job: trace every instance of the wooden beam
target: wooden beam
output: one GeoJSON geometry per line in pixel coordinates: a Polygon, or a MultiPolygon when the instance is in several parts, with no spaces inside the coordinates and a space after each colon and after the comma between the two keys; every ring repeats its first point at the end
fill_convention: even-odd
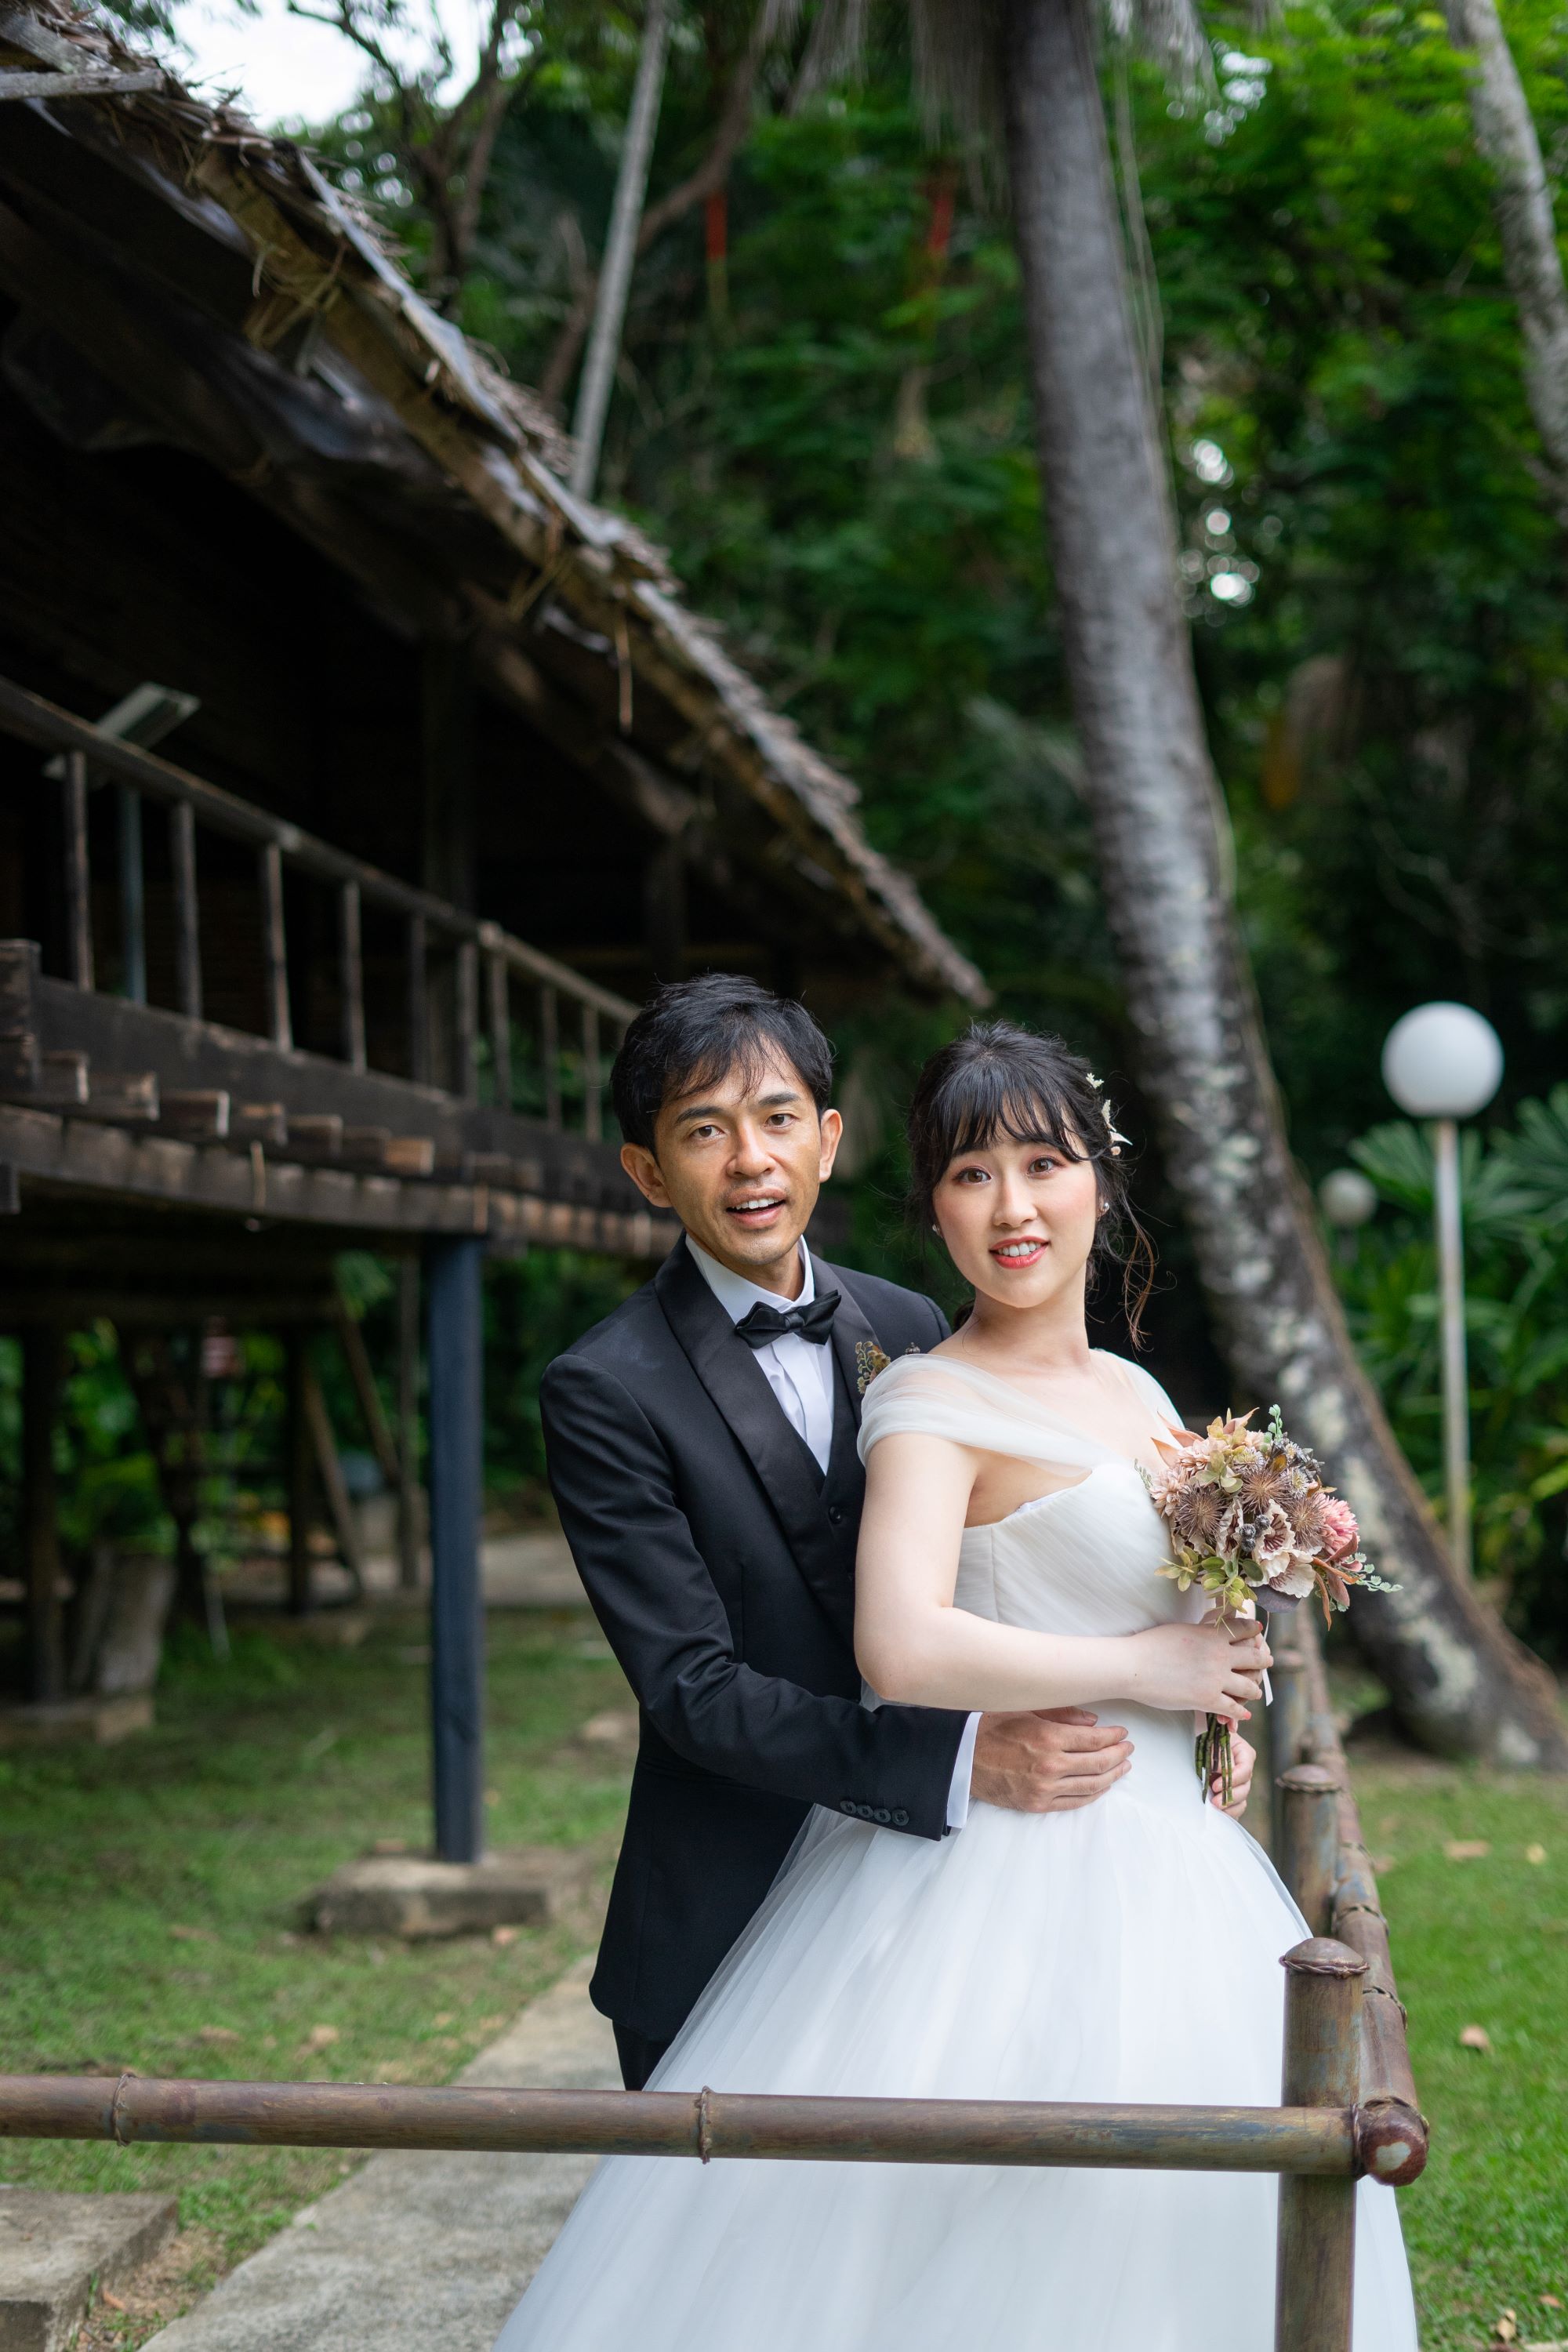
{"type": "Polygon", "coordinates": [[[87,811],[87,761],[83,751],[68,753],[64,795],[65,815],[68,950],[71,982],[80,990],[92,991],[94,974],[87,811]]]}
{"type": "Polygon", "coordinates": [[[175,802],[168,810],[171,862],[174,877],[176,988],[179,1013],[187,1019],[200,1020],[203,1009],[203,987],[199,937],[199,908],[194,813],[188,803],[175,802]]]}
{"type": "Polygon", "coordinates": [[[335,1327],[368,1439],[387,1487],[395,1493],[400,1481],[400,1466],[397,1447],[384,1412],[367,1350],[361,1324],[340,1299],[335,1327]]]}
{"type": "Polygon", "coordinates": [[[0,101],[42,100],[52,102],[162,89],[166,77],[160,68],[125,70],[86,68],[67,73],[16,71],[0,73],[0,101]]]}
{"type": "Polygon", "coordinates": [[[420,1582],[421,1522],[418,1465],[418,1381],[420,1353],[420,1266],[418,1258],[410,1255],[400,1263],[398,1278],[397,1518],[400,1586],[406,1591],[416,1591],[420,1582]]]}

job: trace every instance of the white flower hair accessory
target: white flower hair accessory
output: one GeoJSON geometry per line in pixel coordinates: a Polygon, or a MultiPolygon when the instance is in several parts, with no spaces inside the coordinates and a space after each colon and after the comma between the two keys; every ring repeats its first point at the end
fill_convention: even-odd
{"type": "MultiPolygon", "coordinates": [[[[1130,1140],[1115,1126],[1110,1107],[1108,1101],[1100,1100],[1100,1108],[1111,1145],[1111,1156],[1120,1157],[1121,1146],[1130,1145],[1130,1140]]],[[[1103,1082],[1090,1071],[1087,1074],[1089,1085],[1099,1094],[1103,1094],[1103,1082]]]]}

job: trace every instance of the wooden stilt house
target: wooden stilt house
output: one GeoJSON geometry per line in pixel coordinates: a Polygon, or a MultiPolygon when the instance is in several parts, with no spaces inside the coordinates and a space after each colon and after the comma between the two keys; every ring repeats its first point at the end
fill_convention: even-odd
{"type": "MultiPolygon", "coordinates": [[[[50,1435],[65,1334],[78,1319],[112,1318],[132,1367],[194,1588],[192,1478],[167,1336],[209,1314],[298,1332],[331,1313],[333,1257],[351,1244],[423,1258],[428,1378],[438,1850],[470,1858],[480,1843],[480,1267],[488,1250],[573,1244],[651,1261],[669,1242],[621,1173],[602,1103],[605,1059],[652,979],[714,966],[752,970],[826,1009],[888,982],[977,1002],[981,982],[858,826],[853,787],[808,748],[681,601],[662,555],[624,519],[571,496],[552,421],[418,299],[376,236],[299,148],[199,101],[103,31],[39,0],[0,1],[0,1321],[25,1343],[22,1550],[27,1693],[47,1704],[63,1687],[61,1589],[50,1435]]],[[[298,1504],[321,1408],[297,1343],[289,1454],[298,1504]]],[[[309,1559],[296,1525],[291,1592],[308,1605],[309,1559]]]]}

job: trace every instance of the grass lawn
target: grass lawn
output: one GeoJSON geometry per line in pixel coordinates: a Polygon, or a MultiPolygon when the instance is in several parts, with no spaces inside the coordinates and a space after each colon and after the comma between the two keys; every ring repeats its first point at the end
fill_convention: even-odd
{"type": "MultiPolygon", "coordinates": [[[[189,1655],[166,1675],[155,1732],[118,1748],[0,1757],[0,2071],[106,2071],[436,2082],[447,2079],[584,1948],[591,1924],[409,1948],[300,1935],[298,1899],[335,1864],[382,1837],[421,1843],[427,1831],[426,1684],[417,1619],[382,1618],[359,1651],[321,1650],[281,1628],[241,1634],[227,1671],[189,1655]]],[[[1429,2171],[1402,2200],[1427,2352],[1480,2352],[1507,2308],[1527,2342],[1568,2338],[1568,1788],[1378,1752],[1356,1759],[1365,1828],[1382,1875],[1421,2093],[1436,2135],[1429,2171]],[[1483,2027],[1490,2050],[1462,2046],[1464,2027],[1483,2027]],[[1446,1849],[1468,1843],[1489,1850],[1459,1859],[1446,1849]]],[[[586,1719],[628,1704],[619,1673],[585,1615],[491,1614],[489,1776],[494,1843],[586,1843],[610,1866],[627,1776],[624,1753],[575,1737],[586,1719]]],[[[0,2155],[5,2179],[71,2188],[149,2187],[175,2191],[197,2260],[185,2265],[189,2287],[245,2254],[351,2167],[334,2152],[16,2142],[0,2155]]],[[[92,2343],[140,2341],[145,2329],[127,2320],[92,2343]]]]}
{"type": "Polygon", "coordinates": [[[1494,2322],[1511,2309],[1523,2342],[1568,2341],[1568,1786],[1404,1759],[1356,1759],[1355,1774],[1367,1843],[1377,1860],[1400,1990],[1407,2006],[1416,2083],[1435,2136],[1427,2172],[1400,2198],[1426,2352],[1476,2352],[1494,2340],[1494,2322]],[[1482,2028],[1490,2050],[1467,2048],[1458,2037],[1470,2025],[1482,2028]],[[1485,1843],[1486,1853],[1455,1857],[1447,1848],[1485,1843]]]}
{"type": "MultiPolygon", "coordinates": [[[[508,1944],[471,1938],[409,1946],[299,1934],[298,1902],[330,1869],[382,1838],[428,1839],[426,1687],[419,1618],[385,1617],[357,1651],[325,1650],[280,1629],[240,1633],[227,1670],[189,1655],[164,1675],[156,1730],[118,1747],[0,1756],[0,2072],[81,2071],[438,2083],[447,2079],[584,1948],[593,1920],[522,1932],[508,1944]]],[[[584,1843],[602,1855],[605,1884],[622,1817],[630,1754],[574,1737],[587,1718],[630,1703],[618,1670],[585,1612],[489,1616],[489,1831],[494,1844],[584,1843]]],[[[0,2150],[0,2178],[45,2187],[174,2191],[209,2273],[241,2258],[352,2166],[333,2151],[16,2142],[0,2150]]]]}

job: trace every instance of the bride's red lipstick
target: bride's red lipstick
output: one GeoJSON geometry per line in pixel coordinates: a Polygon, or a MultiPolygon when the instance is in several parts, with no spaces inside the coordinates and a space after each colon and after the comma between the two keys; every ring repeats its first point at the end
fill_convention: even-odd
{"type": "Polygon", "coordinates": [[[1026,1270],[1037,1264],[1050,1244],[1045,1239],[1030,1239],[1025,1246],[1014,1244],[1000,1244],[992,1245],[989,1251],[994,1262],[1005,1270],[1026,1270]]]}

